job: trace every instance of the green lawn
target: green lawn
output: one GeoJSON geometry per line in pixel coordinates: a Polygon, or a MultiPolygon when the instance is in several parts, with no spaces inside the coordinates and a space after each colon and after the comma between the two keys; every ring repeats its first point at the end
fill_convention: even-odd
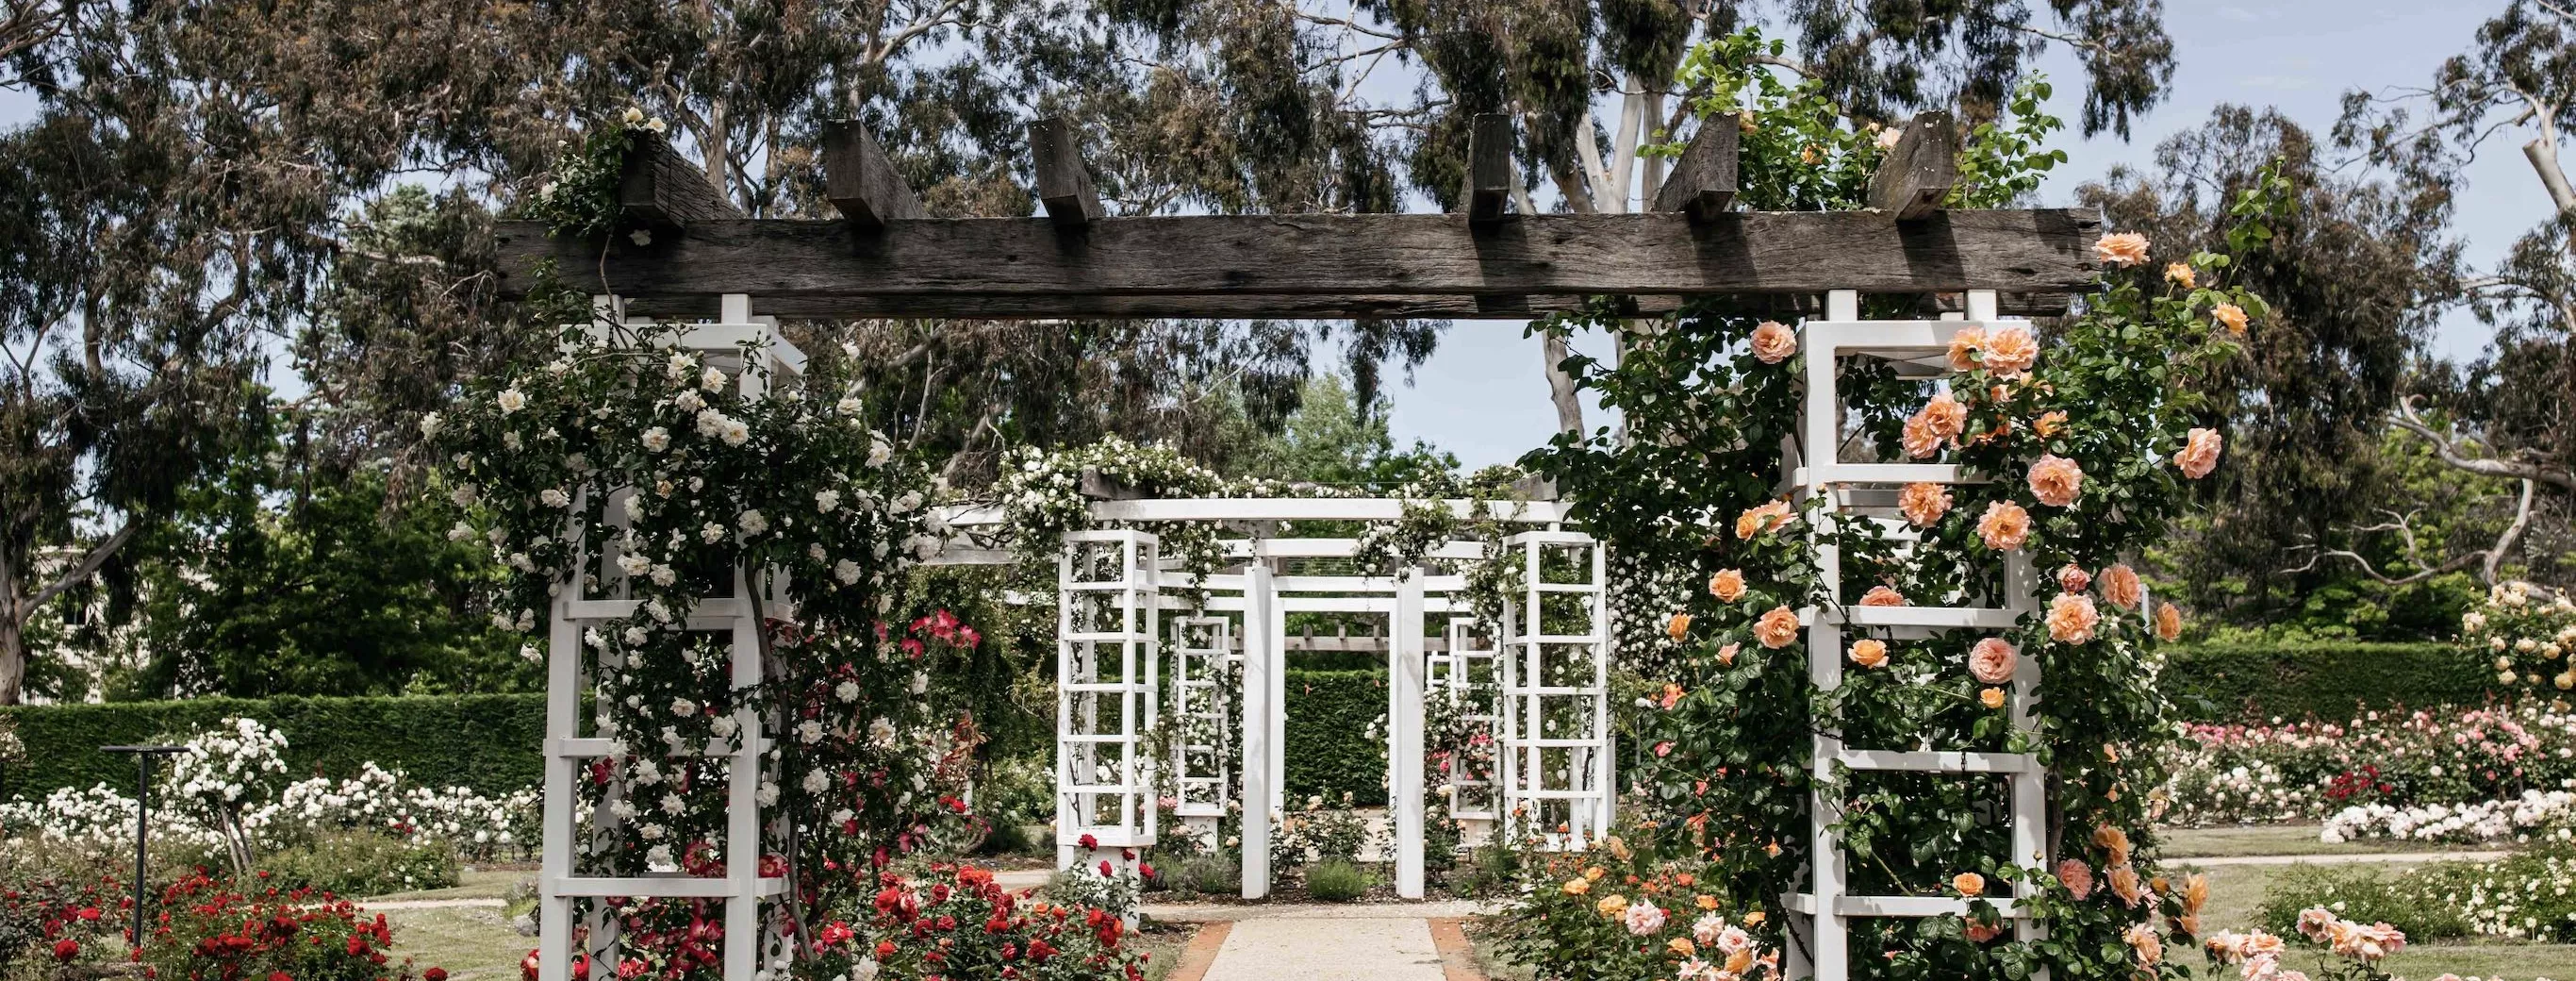
{"type": "Polygon", "coordinates": [[[2292,856],[2453,850],[2478,850],[2469,846],[2373,839],[2332,845],[2318,840],[2320,825],[2309,824],[2160,830],[2160,855],[2168,860],[2191,857],[2292,856]]]}
{"type": "Polygon", "coordinates": [[[535,873],[530,871],[508,870],[480,871],[461,872],[459,886],[447,889],[412,891],[368,898],[360,902],[505,898],[515,884],[534,878],[535,873]]]}
{"type": "Polygon", "coordinates": [[[410,958],[421,969],[436,966],[449,970],[452,981],[516,981],[520,962],[535,945],[535,938],[519,936],[502,909],[497,906],[392,910],[384,912],[394,932],[394,952],[410,958]]]}

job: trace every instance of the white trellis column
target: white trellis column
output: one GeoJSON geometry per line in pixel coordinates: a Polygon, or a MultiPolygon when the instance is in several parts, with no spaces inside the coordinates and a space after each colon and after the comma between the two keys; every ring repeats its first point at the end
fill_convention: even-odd
{"type": "Polygon", "coordinates": [[[1213,835],[1228,803],[1233,764],[1224,752],[1235,707],[1226,668],[1239,660],[1233,651],[1234,620],[1224,616],[1195,616],[1174,619],[1172,717],[1180,728],[1172,743],[1180,758],[1172,764],[1177,801],[1176,814],[1187,823],[1190,835],[1205,837],[1213,835]]]}
{"type": "Polygon", "coordinates": [[[1270,838],[1272,813],[1280,808],[1272,770],[1274,730],[1269,720],[1280,710],[1279,692],[1283,691],[1281,641],[1285,633],[1275,585],[1269,565],[1255,556],[1245,571],[1245,617],[1241,725],[1241,896],[1245,899],[1265,899],[1271,887],[1270,838]]]}
{"type": "MultiPolygon", "coordinates": [[[[757,794],[767,747],[763,716],[740,698],[735,699],[736,740],[685,748],[669,755],[727,760],[726,876],[706,879],[666,873],[625,876],[589,875],[582,860],[583,847],[619,831],[613,820],[603,817],[588,837],[575,833],[580,773],[590,761],[615,757],[621,740],[582,734],[583,708],[595,706],[593,651],[582,643],[586,627],[633,616],[637,607],[613,561],[613,543],[573,528],[581,568],[596,572],[608,598],[587,596],[583,573],[575,573],[550,604],[538,981],[570,981],[575,917],[582,901],[613,897],[717,899],[724,903],[726,927],[723,964],[725,981],[753,981],[764,962],[786,950],[775,920],[762,917],[761,902],[784,892],[788,879],[760,877],[764,822],[757,794]]],[[[712,363],[740,360],[746,347],[771,374],[787,379],[801,374],[805,356],[778,333],[775,317],[753,317],[748,295],[724,295],[718,322],[676,326],[664,344],[697,353],[712,363]]],[[[736,570],[732,596],[699,598],[686,613],[687,630],[727,634],[732,687],[738,692],[760,685],[759,620],[750,601],[751,578],[736,570]]],[[[600,961],[612,955],[618,944],[613,919],[593,912],[587,953],[600,961]]],[[[637,329],[654,327],[650,320],[624,318],[614,298],[597,297],[593,308],[602,321],[637,329]]],[[[735,363],[742,396],[754,400],[767,395],[767,382],[735,363]]],[[[782,596],[765,601],[779,616],[793,616],[782,596]]],[[[623,794],[622,783],[612,781],[607,794],[623,794]]],[[[594,337],[607,329],[596,323],[587,328],[594,337]]]]}
{"type": "Polygon", "coordinates": [[[1534,829],[1545,848],[1581,849],[1612,825],[1615,792],[1614,749],[1607,702],[1609,645],[1606,599],[1606,557],[1600,544],[1586,534],[1560,531],[1533,531],[1506,538],[1506,547],[1520,554],[1525,579],[1520,595],[1506,604],[1500,665],[1503,737],[1498,766],[1505,834],[1522,835],[1534,829]],[[1569,553],[1579,578],[1569,582],[1549,582],[1545,561],[1550,550],[1569,553]]]}
{"type": "Polygon", "coordinates": [[[1067,532],[1059,559],[1057,691],[1057,832],[1060,869],[1107,859],[1123,869],[1127,860],[1122,851],[1154,845],[1159,816],[1154,799],[1153,762],[1144,743],[1158,716],[1159,611],[1157,538],[1150,533],[1123,529],[1067,532]]]}
{"type": "MultiPolygon", "coordinates": [[[[1499,688],[1496,650],[1480,646],[1474,617],[1450,617],[1445,628],[1446,652],[1432,659],[1433,670],[1426,680],[1426,696],[1475,701],[1462,705],[1462,719],[1482,726],[1499,753],[1501,707],[1494,698],[1499,688]],[[1491,686],[1489,691],[1479,694],[1479,686],[1491,686]]],[[[1461,821],[1490,821],[1495,818],[1497,784],[1490,767],[1481,778],[1470,772],[1462,758],[1455,758],[1446,779],[1449,816],[1461,821]]]]}
{"type": "MultiPolygon", "coordinates": [[[[1798,494],[1823,498],[1824,507],[1808,525],[1829,605],[1806,612],[1810,680],[1820,692],[1840,687],[1848,633],[1917,639],[1959,629],[2002,634],[2035,606],[2033,571],[2026,554],[2009,553],[2003,565],[2003,594],[1994,606],[1843,607],[1840,556],[1833,536],[1843,522],[1895,521],[1897,486],[1917,482],[1963,484],[1986,479],[1952,465],[1841,463],[1837,454],[1843,438],[1835,363],[1844,354],[1871,357],[1890,363],[1901,375],[1932,379],[1946,374],[1950,337],[1962,328],[1998,326],[1994,291],[1970,291],[1966,321],[1862,321],[1856,291],[1829,292],[1826,318],[1802,326],[1807,375],[1799,442],[1787,447],[1786,469],[1798,494]]],[[[1847,981],[1851,973],[1848,927],[1854,917],[1920,918],[1971,913],[1970,901],[1952,897],[1850,895],[1841,837],[1833,828],[1841,820],[1844,773],[1869,770],[2005,777],[2008,784],[2011,862],[2030,868],[2045,867],[2045,772],[2032,754],[1848,748],[1836,726],[1820,725],[1811,740],[1810,889],[1782,898],[1806,944],[1791,944],[1788,976],[1811,974],[1815,981],[1847,981]]],[[[2022,657],[2012,682],[2008,717],[2016,731],[2029,732],[2040,668],[2035,657],[2022,657]]],[[[2026,880],[2016,885],[2015,900],[1995,903],[2022,941],[2044,939],[2045,930],[2021,904],[2035,888],[2026,880]]],[[[1951,596],[1931,599],[1957,602],[1968,598],[1965,583],[1951,596]]]]}
{"type": "Polygon", "coordinates": [[[1403,572],[1398,582],[1389,634],[1388,735],[1389,743],[1388,784],[1397,895],[1416,900],[1424,895],[1425,864],[1424,817],[1425,689],[1426,655],[1423,632],[1425,597],[1423,571],[1414,567],[1403,572]]]}

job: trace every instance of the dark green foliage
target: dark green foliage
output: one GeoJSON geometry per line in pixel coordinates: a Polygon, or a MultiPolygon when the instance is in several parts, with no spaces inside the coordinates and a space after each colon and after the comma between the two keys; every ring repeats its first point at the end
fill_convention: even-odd
{"type": "Polygon", "coordinates": [[[351,831],[325,835],[310,843],[264,856],[256,864],[267,885],[286,890],[308,888],[344,897],[363,897],[452,887],[458,883],[459,866],[457,853],[446,842],[411,843],[386,835],[364,831],[351,831]]]}
{"type": "Polygon", "coordinates": [[[355,776],[365,761],[408,773],[418,783],[435,787],[464,786],[488,795],[536,787],[542,777],[543,697],[539,695],[465,695],[427,697],[223,699],[0,708],[15,721],[28,750],[26,761],[0,773],[0,796],[39,796],[54,789],[104,784],[130,794],[136,775],[132,758],[98,751],[101,745],[157,742],[208,727],[228,716],[252,716],[287,736],[288,778],[355,776]]]}
{"type": "Polygon", "coordinates": [[[1326,902],[1348,902],[1361,898],[1374,883],[1367,872],[1351,862],[1337,859],[1321,862],[1309,868],[1305,874],[1305,886],[1311,898],[1326,902]]]}
{"type": "Polygon", "coordinates": [[[2429,643],[2319,643],[2297,644],[2196,645],[2171,649],[2159,683],[2181,717],[2220,722],[2257,719],[2348,718],[2354,710],[2444,705],[2479,706],[2505,693],[2494,692],[2495,673],[2484,662],[2452,645],[2429,643]]]}
{"type": "Polygon", "coordinates": [[[1289,808],[1300,807],[1307,796],[1320,795],[1333,805],[1347,792],[1358,805],[1373,805],[1385,803],[1386,746],[1380,721],[1387,709],[1386,671],[1379,669],[1343,671],[1288,671],[1285,679],[1287,720],[1285,785],[1289,808]]]}

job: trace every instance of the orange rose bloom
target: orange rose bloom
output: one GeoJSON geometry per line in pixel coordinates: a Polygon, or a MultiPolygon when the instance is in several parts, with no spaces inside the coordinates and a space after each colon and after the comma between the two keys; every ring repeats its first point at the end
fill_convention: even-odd
{"type": "Polygon", "coordinates": [[[2109,864],[2115,866],[2126,865],[2129,861],[2133,846],[2124,831],[2112,825],[2100,825],[2090,835],[2090,842],[2108,852],[2109,864]]]}
{"type": "Polygon", "coordinates": [[[1953,499],[1943,485],[1925,482],[1907,484],[1899,495],[1899,509],[1912,524],[1919,527],[1928,527],[1938,522],[1952,505],[1953,499]]]}
{"type": "Polygon", "coordinates": [[[2104,234],[2094,246],[2095,257],[2107,265],[2120,266],[2133,265],[2147,261],[2150,242],[2143,234],[2131,232],[2104,234]]]}
{"type": "Polygon", "coordinates": [[[1963,372],[1974,370],[1979,367],[1978,356],[1985,342],[1985,332],[1979,327],[1964,327],[1953,334],[1948,346],[1948,362],[1953,370],[1963,372]]]}
{"type": "Polygon", "coordinates": [[[1751,337],[1751,352],[1764,364],[1776,364],[1796,354],[1798,347],[1797,337],[1791,329],[1777,322],[1766,321],[1757,326],[1751,337]]]}
{"type": "Polygon", "coordinates": [[[1733,603],[1742,597],[1746,591],[1746,582],[1740,569],[1727,569],[1720,571],[1711,577],[1708,588],[1712,595],[1724,602],[1733,603]]]}
{"type": "Polygon", "coordinates": [[[1900,447],[1910,459],[1922,459],[1931,457],[1939,452],[1943,438],[1926,416],[1919,413],[1907,419],[1902,428],[1900,440],[1900,447]]]}
{"type": "Polygon", "coordinates": [[[1992,332],[1986,339],[1983,364],[1985,368],[2005,377],[2012,377],[2025,373],[2035,365],[2039,352],[2039,346],[2033,333],[2027,327],[2013,326],[1992,332]]]}
{"type": "Polygon", "coordinates": [[[1793,513],[1787,501],[1781,500],[1768,503],[1749,509],[1741,514],[1737,520],[1735,530],[1739,539],[1749,539],[1760,533],[1784,526],[1792,520],[1793,513]]]}
{"type": "Polygon", "coordinates": [[[2123,933],[2123,938],[2134,950],[2138,963],[2145,968],[2153,968],[2162,961],[2164,953],[2162,940],[2151,921],[2135,923],[2123,933]]]}
{"type": "Polygon", "coordinates": [[[2188,877],[2184,882],[2180,898],[2185,914],[2196,914],[2202,910],[2209,897],[2209,885],[2205,875],[2196,873],[2188,877]]]}
{"type": "Polygon", "coordinates": [[[1854,662],[1865,668],[1876,668],[1884,666],[1888,659],[1888,647],[1883,641],[1873,638],[1859,640],[1851,647],[1851,657],[1854,662]]]}
{"type": "Polygon", "coordinates": [[[1673,641],[1679,642],[1685,639],[1693,620],[1692,616],[1687,613],[1675,613],[1668,622],[1666,632],[1673,641]]]}
{"type": "Polygon", "coordinates": [[[2079,859],[2069,858],[2061,861],[2057,866],[2055,872],[2062,885],[2066,887],[2074,899],[2081,901],[2089,896],[2095,885],[2095,880],[2091,868],[2079,859]]]}
{"type": "Polygon", "coordinates": [[[2031,520],[2027,510],[2010,501],[1994,501],[1978,522],[1977,531],[1987,548],[1998,551],[2017,551],[2026,542],[2031,530],[2031,520]]]}
{"type": "Polygon", "coordinates": [[[1918,414],[1926,420],[1933,432],[1944,438],[1955,438],[1964,431],[1966,408],[1947,392],[1940,392],[1928,401],[1918,414]]]}
{"type": "Polygon", "coordinates": [[[2180,285],[2186,289],[2196,288],[2196,271],[2188,263],[2176,262],[2168,264],[2164,273],[2165,278],[2180,285]]]}
{"type": "Polygon", "coordinates": [[[2176,455],[2175,462],[2187,478],[2196,479],[2204,477],[2214,470],[2223,446],[2223,439],[2215,429],[2194,428],[2189,430],[2185,446],[2176,455]]]}
{"type": "Polygon", "coordinates": [[[1788,645],[1796,640],[1800,627],[1797,615],[1788,606],[1782,605],[1767,612],[1757,621],[1753,628],[1755,639],[1767,648],[1778,649],[1788,645]]]}
{"type": "Polygon", "coordinates": [[[2159,606],[2156,612],[2154,625],[2156,636],[2161,640],[2169,642],[2179,639],[2182,626],[2182,619],[2178,608],[2168,603],[2159,606]]]}
{"type": "Polygon", "coordinates": [[[2240,307],[2233,304],[2220,303],[2212,309],[2212,317],[2227,329],[2231,336],[2242,338],[2248,329],[2248,314],[2240,307]]]}
{"type": "Polygon", "coordinates": [[[1859,605],[1871,607],[1896,607],[1908,605],[1906,599],[1893,588],[1882,585],[1871,588],[1860,601],[1859,605]]]}
{"type": "Polygon", "coordinates": [[[2132,866],[2124,863],[2110,868],[2107,878],[2109,887],[2125,906],[2134,908],[2149,896],[2139,875],[2132,866]]]}
{"type": "Polygon", "coordinates": [[[2050,506],[2063,507],[2071,505],[2079,495],[2084,475],[2076,461],[2050,454],[2044,454],[2030,469],[2027,479],[2030,489],[2041,502],[2050,506]]]}
{"type": "Polygon", "coordinates": [[[2122,609],[2135,610],[2143,600],[2143,589],[2137,573],[2130,567],[2124,564],[2115,564],[2102,570],[2100,577],[2104,597],[2122,609]]]}
{"type": "Polygon", "coordinates": [[[2092,577],[2082,568],[2071,563],[2060,568],[2056,574],[2056,579],[2063,592],[2082,593],[2091,585],[2092,577]]]}
{"type": "Polygon", "coordinates": [[[2052,639],[2066,644],[2084,644],[2092,639],[2101,617],[2091,598],[2083,595],[2062,593],[2051,600],[2046,620],[2052,639]]]}
{"type": "Polygon", "coordinates": [[[2001,709],[2005,702],[2005,693],[2001,688],[1993,687],[1988,687],[1981,690],[1979,697],[1982,704],[1989,709],[2001,709]]]}
{"type": "Polygon", "coordinates": [[[2064,429],[2067,418],[2066,412],[2053,410],[2043,414],[2034,421],[2034,429],[2042,439],[2052,438],[2064,429]]]}
{"type": "Polygon", "coordinates": [[[1985,887],[1985,881],[1981,875],[1971,872],[1957,874],[1951,881],[1952,887],[1963,896],[1972,898],[1982,895],[1985,887]]]}
{"type": "Polygon", "coordinates": [[[2000,924],[1972,920],[1963,924],[1962,931],[1965,938],[1971,942],[1981,944],[1989,941],[2002,934],[2002,928],[2000,924]]]}
{"type": "Polygon", "coordinates": [[[1981,682],[1991,685],[1999,685],[2011,680],[2017,668],[2017,653],[2011,644],[1998,637],[1987,637],[1977,642],[1972,649],[1969,658],[1969,667],[1972,675],[1981,682]]]}
{"type": "Polygon", "coordinates": [[[1721,665],[1731,666],[1740,651],[1740,644],[1731,642],[1721,646],[1716,657],[1721,665]]]}

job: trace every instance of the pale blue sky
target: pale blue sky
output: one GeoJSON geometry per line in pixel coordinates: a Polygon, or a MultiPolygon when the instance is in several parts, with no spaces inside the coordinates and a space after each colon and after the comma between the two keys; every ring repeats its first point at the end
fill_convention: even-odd
{"type": "MultiPolygon", "coordinates": [[[[2289,0],[2282,2],[2166,0],[2167,28],[2175,40],[2177,65],[2168,99],[2133,126],[2133,139],[2064,140],[2072,159],[2041,191],[2048,204],[2070,204],[2076,185],[2099,177],[2115,164],[2148,165],[2157,141],[2206,122],[2214,105],[2229,103],[2276,106],[2320,134],[2338,117],[2340,95],[2350,88],[2423,87],[2443,60],[2470,47],[2476,27],[2504,9],[2501,1],[2440,3],[2382,0],[2289,0]]],[[[1421,438],[1453,452],[1469,467],[1510,461],[1549,438],[1555,426],[1536,340],[1521,338],[1522,324],[1479,322],[1454,325],[1411,387],[1393,386],[1391,424],[1400,442],[1421,438]]],[[[2548,200],[2518,148],[2534,134],[2511,129],[2495,136],[2469,173],[2457,225],[2473,262],[2489,261],[2549,212],[2548,200]]],[[[2071,121],[2080,116],[2082,75],[2070,58],[2054,57],[2045,68],[2058,89],[2053,112],[2071,121]]],[[[2474,355],[2487,341],[2484,329],[2464,315],[2445,325],[2436,351],[2458,359],[2474,355]]]]}

